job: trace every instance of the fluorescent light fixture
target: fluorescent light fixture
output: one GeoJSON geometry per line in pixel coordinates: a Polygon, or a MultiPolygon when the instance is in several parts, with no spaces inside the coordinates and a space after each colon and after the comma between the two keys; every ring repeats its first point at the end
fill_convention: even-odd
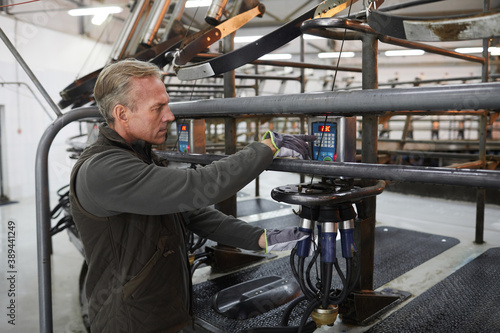
{"type": "Polygon", "coordinates": [[[80,16],[97,15],[108,14],[106,15],[119,13],[123,11],[123,8],[118,6],[111,6],[107,7],[100,7],[84,8],[72,9],[67,12],[71,16],[80,16]]]}
{"type": "Polygon", "coordinates": [[[424,50],[414,49],[410,49],[408,50],[391,50],[385,51],[385,56],[389,57],[394,56],[419,56],[425,54],[425,52],[424,50]]]}
{"type": "Polygon", "coordinates": [[[207,7],[211,5],[212,1],[213,0],[187,0],[185,4],[185,8],[190,8],[203,7],[207,7]]]}
{"type": "Polygon", "coordinates": [[[106,7],[100,7],[84,8],[72,9],[67,12],[71,16],[88,16],[93,15],[91,22],[95,25],[100,25],[107,19],[108,15],[112,14],[116,14],[122,12],[124,8],[117,6],[110,6],[106,7]]]}
{"type": "Polygon", "coordinates": [[[91,22],[92,24],[100,26],[98,25],[100,25],[106,20],[109,15],[108,13],[101,13],[99,14],[95,14],[92,19],[91,22]]]}
{"type": "Polygon", "coordinates": [[[262,37],[263,36],[236,36],[234,39],[234,43],[250,43],[262,37]]]}
{"type": "Polygon", "coordinates": [[[281,54],[275,53],[271,53],[258,58],[258,60],[287,60],[292,58],[292,55],[288,53],[281,54]]]}
{"type": "MultiPolygon", "coordinates": [[[[455,49],[455,52],[465,54],[483,53],[483,48],[481,47],[470,47],[466,48],[459,48],[455,49]]],[[[489,47],[488,51],[489,51],[491,55],[495,56],[500,55],[500,48],[498,47],[489,47]]]]}
{"type": "Polygon", "coordinates": [[[481,53],[483,50],[483,48],[481,47],[469,47],[465,48],[459,48],[455,49],[455,52],[465,54],[477,53],[481,53]]]}
{"type": "MultiPolygon", "coordinates": [[[[237,43],[249,43],[254,42],[254,41],[263,37],[262,35],[259,35],[255,36],[237,36],[234,38],[234,42],[237,43]]],[[[312,35],[303,34],[305,40],[314,40],[323,39],[325,38],[321,37],[312,35]]]]}
{"type": "Polygon", "coordinates": [[[318,54],[318,57],[323,59],[332,58],[337,58],[340,56],[343,58],[351,58],[355,56],[355,53],[353,52],[342,52],[341,56],[340,53],[341,52],[322,52],[318,54]]]}
{"type": "Polygon", "coordinates": [[[303,34],[304,41],[305,40],[317,40],[324,39],[326,38],[314,35],[307,34],[303,34]]]}

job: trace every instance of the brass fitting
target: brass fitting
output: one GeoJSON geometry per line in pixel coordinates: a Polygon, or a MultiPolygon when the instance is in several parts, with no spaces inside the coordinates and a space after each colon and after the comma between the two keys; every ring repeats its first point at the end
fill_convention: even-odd
{"type": "Polygon", "coordinates": [[[338,313],[338,306],[336,305],[329,305],[327,309],[318,308],[314,309],[311,315],[312,318],[316,324],[318,328],[324,325],[332,325],[336,320],[338,313]]]}

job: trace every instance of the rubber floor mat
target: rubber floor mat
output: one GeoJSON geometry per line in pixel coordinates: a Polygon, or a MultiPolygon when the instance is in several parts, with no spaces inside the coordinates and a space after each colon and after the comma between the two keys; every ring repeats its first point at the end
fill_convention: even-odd
{"type": "MultiPolygon", "coordinates": [[[[459,243],[458,239],[391,227],[376,227],[375,232],[374,290],[379,287],[459,243]]],[[[268,262],[208,281],[193,286],[194,292],[194,313],[196,317],[213,326],[211,330],[215,332],[225,332],[232,333],[240,330],[258,327],[275,326],[279,325],[282,316],[287,306],[286,304],[253,318],[245,320],[236,320],[227,318],[215,312],[211,307],[211,298],[220,290],[245,281],[271,275],[275,275],[286,278],[293,278],[289,262],[289,257],[285,257],[268,262]]],[[[294,221],[289,217],[282,217],[275,220],[273,219],[266,220],[266,225],[260,225],[267,228],[288,226],[294,221]]],[[[298,325],[303,308],[299,306],[290,317],[289,325],[298,325]]],[[[335,273],[334,277],[333,286],[341,286],[340,279],[335,273]]],[[[340,267],[345,271],[344,259],[339,258],[340,267]]],[[[337,252],[340,257],[340,241],[337,242],[337,252]]],[[[311,276],[313,281],[316,277],[313,269],[311,276]]]]}
{"type": "Polygon", "coordinates": [[[424,332],[500,332],[500,248],[491,248],[410,302],[402,308],[371,328],[368,332],[372,333],[399,332],[417,333],[424,332]]]}

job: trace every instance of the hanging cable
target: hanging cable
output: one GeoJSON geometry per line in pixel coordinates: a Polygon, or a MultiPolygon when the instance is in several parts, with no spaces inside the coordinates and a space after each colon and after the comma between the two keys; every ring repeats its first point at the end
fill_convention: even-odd
{"type": "MultiPolygon", "coordinates": [[[[334,73],[331,91],[333,91],[334,90],[339,67],[342,54],[347,32],[347,28],[344,28],[343,38],[342,39],[336,66],[334,73]]],[[[320,153],[323,142],[324,136],[324,130],[321,133],[320,141],[318,147],[318,152],[316,160],[319,160],[320,153]]],[[[351,15],[352,3],[352,1],[349,6],[348,12],[347,16],[349,17],[351,15]]],[[[325,115],[325,121],[324,119],[323,129],[324,129],[326,125],[328,120],[328,115],[325,115]]],[[[315,177],[315,173],[311,176],[311,180],[309,186],[310,188],[312,185],[315,177]]],[[[314,155],[313,158],[314,160],[314,155]]]]}

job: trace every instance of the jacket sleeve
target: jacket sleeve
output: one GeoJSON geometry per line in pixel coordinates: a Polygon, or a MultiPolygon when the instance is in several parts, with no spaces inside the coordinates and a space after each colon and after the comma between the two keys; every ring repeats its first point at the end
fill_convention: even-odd
{"type": "Polygon", "coordinates": [[[272,150],[264,144],[256,142],[249,145],[237,153],[206,166],[195,169],[162,167],[154,164],[147,164],[126,151],[118,149],[109,150],[95,155],[83,163],[78,172],[76,180],[76,193],[82,206],[90,213],[100,217],[117,215],[123,213],[131,213],[145,215],[159,215],[196,210],[224,200],[234,194],[254,179],[272,163],[272,150]]]}
{"type": "Polygon", "coordinates": [[[254,251],[262,250],[258,244],[259,239],[265,230],[246,222],[225,214],[209,207],[193,211],[182,213],[185,220],[187,228],[199,236],[205,238],[218,242],[225,245],[254,251]]]}

